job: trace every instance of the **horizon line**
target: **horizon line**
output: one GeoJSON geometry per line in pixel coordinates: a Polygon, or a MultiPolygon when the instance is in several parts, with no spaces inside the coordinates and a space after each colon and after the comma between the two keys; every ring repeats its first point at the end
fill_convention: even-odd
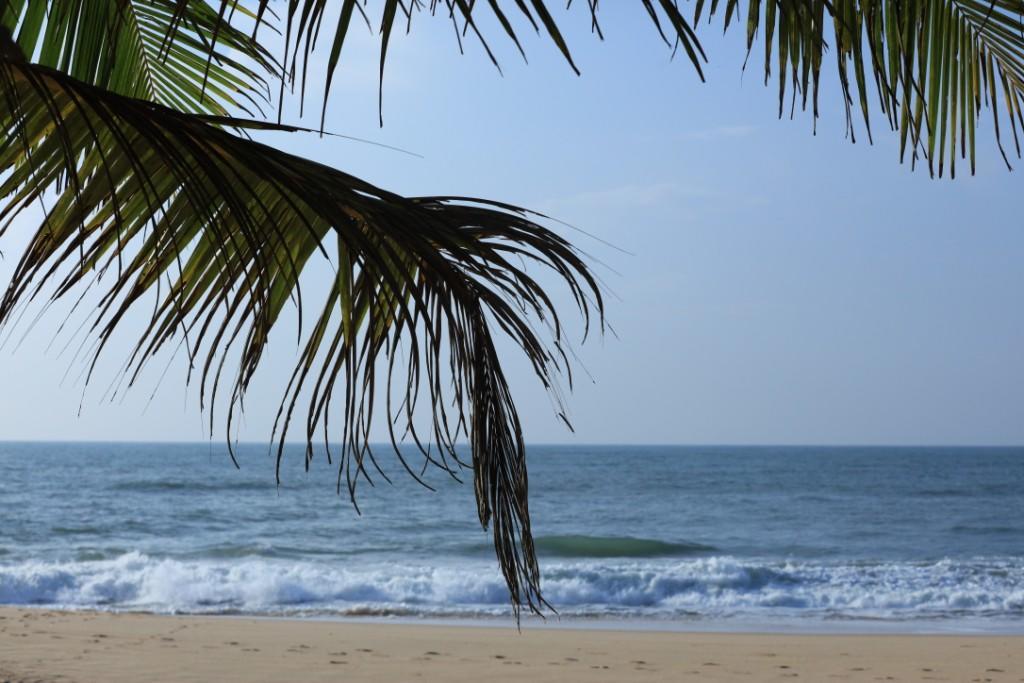
{"type": "MultiPolygon", "coordinates": [[[[526,442],[526,447],[636,447],[659,448],[1024,448],[1024,443],[904,443],[854,442],[836,443],[808,442],[742,442],[738,443],[720,442],[537,442],[526,442]]],[[[228,445],[226,440],[206,440],[136,439],[72,438],[62,439],[0,438],[0,444],[100,444],[189,445],[228,445]]],[[[229,442],[233,446],[277,446],[278,441],[268,440],[239,440],[229,442]]],[[[389,441],[372,441],[369,445],[373,447],[394,448],[389,441]]],[[[291,440],[283,442],[286,447],[306,446],[308,442],[291,440]]],[[[398,443],[402,447],[416,448],[416,443],[398,443]]],[[[459,442],[457,446],[466,447],[469,443],[459,442]]],[[[324,442],[318,441],[315,446],[321,447],[324,442]]],[[[340,445],[340,442],[331,441],[331,445],[340,445]]]]}

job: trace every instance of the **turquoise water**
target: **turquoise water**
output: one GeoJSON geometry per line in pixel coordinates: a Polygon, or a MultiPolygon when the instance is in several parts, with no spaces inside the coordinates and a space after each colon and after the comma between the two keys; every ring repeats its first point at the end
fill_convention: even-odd
{"type": "MultiPolygon", "coordinates": [[[[1024,630],[1024,449],[913,448],[533,446],[529,450],[532,511],[547,597],[564,617],[697,624],[893,624],[1024,630]]],[[[360,516],[335,488],[336,471],[319,459],[304,473],[300,448],[287,452],[281,488],[274,486],[273,459],[263,445],[241,446],[237,471],[219,444],[0,444],[0,604],[167,612],[329,616],[381,615],[451,618],[509,615],[507,596],[486,534],[478,528],[470,484],[460,485],[435,470],[426,474],[436,493],[420,487],[393,466],[395,484],[360,485],[360,516]]]]}

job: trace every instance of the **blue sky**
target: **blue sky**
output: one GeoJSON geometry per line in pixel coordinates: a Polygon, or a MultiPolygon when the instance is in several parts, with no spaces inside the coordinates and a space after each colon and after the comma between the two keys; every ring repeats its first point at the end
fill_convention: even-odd
{"type": "MultiPolygon", "coordinates": [[[[684,60],[671,61],[640,9],[606,8],[604,44],[592,37],[582,14],[568,34],[584,76],[575,77],[548,42],[527,39],[528,66],[494,34],[505,75],[500,76],[472,42],[461,57],[444,20],[422,21],[391,45],[384,87],[384,128],[377,128],[377,44],[369,35],[347,46],[328,110],[327,129],[414,150],[422,159],[336,138],[275,134],[263,138],[405,194],[462,194],[494,198],[542,210],[619,247],[622,252],[569,229],[564,233],[605,265],[595,266],[613,292],[607,315],[617,334],[588,342],[578,353],[593,381],[581,380],[568,403],[576,434],[566,431],[523,363],[509,352],[506,361],[530,441],[584,443],[831,443],[1018,444],[1024,442],[1024,309],[1024,238],[1017,219],[1021,171],[1006,172],[986,126],[980,135],[978,176],[935,181],[898,163],[897,141],[876,118],[874,146],[844,139],[844,117],[832,74],[822,96],[822,116],[814,136],[809,113],[778,120],[775,86],[765,89],[756,57],[744,76],[742,35],[706,28],[702,33],[710,60],[704,85],[684,60]]],[[[147,408],[156,378],[111,405],[101,397],[132,334],[126,329],[84,399],[74,372],[61,383],[71,360],[46,347],[60,319],[43,317],[19,348],[12,342],[0,349],[0,439],[204,439],[196,396],[182,389],[182,361],[174,362],[147,408]]],[[[283,378],[294,358],[294,344],[277,343],[249,400],[241,439],[265,440],[283,378]]],[[[0,276],[10,272],[20,237],[13,233],[3,246],[0,276]]],[[[316,125],[319,108],[315,92],[307,109],[306,125],[316,125]]],[[[289,106],[284,118],[297,122],[298,110],[289,106]]],[[[13,232],[31,227],[28,215],[13,232]]]]}

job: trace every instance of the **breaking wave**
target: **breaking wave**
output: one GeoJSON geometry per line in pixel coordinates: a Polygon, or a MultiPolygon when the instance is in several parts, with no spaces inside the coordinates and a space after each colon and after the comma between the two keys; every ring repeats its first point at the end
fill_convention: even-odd
{"type": "MultiPolygon", "coordinates": [[[[902,619],[985,616],[1024,617],[1024,567],[1010,559],[945,560],[926,563],[763,561],[723,557],[690,557],[648,561],[596,560],[544,563],[544,594],[562,615],[667,617],[798,616],[841,618],[902,619]]],[[[492,564],[466,562],[458,566],[413,566],[393,563],[346,568],[343,562],[285,560],[261,557],[187,559],[154,557],[131,551],[114,558],[60,562],[0,563],[0,604],[185,613],[462,615],[473,616],[508,614],[507,593],[499,572],[492,564]]]]}

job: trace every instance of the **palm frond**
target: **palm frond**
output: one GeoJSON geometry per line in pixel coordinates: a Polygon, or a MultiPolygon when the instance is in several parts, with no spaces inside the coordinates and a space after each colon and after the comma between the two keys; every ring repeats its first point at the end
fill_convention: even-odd
{"type": "MultiPolygon", "coordinates": [[[[52,190],[59,193],[21,258],[0,304],[0,324],[10,324],[17,307],[25,302],[95,289],[99,302],[90,324],[99,354],[130,311],[141,309],[147,297],[157,300],[126,371],[129,386],[159,350],[183,343],[213,425],[218,389],[229,387],[227,431],[282,313],[293,306],[301,319],[308,296],[299,287],[302,270],[315,261],[329,263],[335,274],[319,301],[274,427],[280,446],[304,409],[307,467],[321,438],[354,502],[358,481],[372,481],[376,460],[369,444],[376,394],[386,397],[386,420],[396,452],[404,436],[419,446],[423,459],[459,476],[458,439],[468,436],[480,522],[490,528],[517,615],[520,604],[539,611],[544,605],[530,528],[525,452],[521,426],[493,340],[497,329],[523,351],[542,383],[551,388],[567,367],[561,322],[545,289],[527,270],[526,262],[552,270],[565,281],[585,320],[604,315],[600,289],[580,256],[568,243],[517,208],[476,199],[397,196],[341,172],[229,133],[225,128],[157,104],[111,93],[44,66],[0,58],[0,125],[8,143],[0,153],[0,235],[20,211],[52,190]],[[416,433],[416,415],[428,415],[429,432],[416,433]],[[227,368],[233,353],[241,359],[237,371],[227,368]],[[342,416],[338,428],[328,420],[331,413],[342,416]]],[[[229,125],[243,128],[247,121],[231,119],[229,125]]]]}
{"type": "Polygon", "coordinates": [[[803,109],[810,103],[817,120],[821,66],[832,50],[846,114],[848,136],[854,138],[857,109],[870,138],[872,100],[877,104],[890,127],[899,132],[901,160],[909,156],[912,165],[924,158],[932,175],[956,174],[956,158],[969,159],[971,173],[976,169],[976,135],[984,105],[989,108],[997,144],[1005,162],[1010,166],[1002,136],[1008,122],[1017,156],[1021,156],[1017,127],[1023,123],[1021,108],[1024,91],[1024,1],[1020,0],[785,0],[750,0],[747,10],[747,47],[752,51],[759,31],[763,29],[765,81],[777,69],[780,117],[784,111],[788,85],[791,111],[799,97],[803,109]]]}
{"type": "Polygon", "coordinates": [[[150,0],[0,0],[0,24],[13,35],[27,60],[58,69],[79,80],[130,97],[157,102],[182,111],[220,115],[244,111],[254,116],[271,100],[267,78],[280,71],[275,59],[252,38],[228,22],[228,16],[252,14],[235,2],[224,2],[218,11],[204,1],[150,0]]]}
{"type": "MultiPolygon", "coordinates": [[[[646,13],[655,29],[654,38],[663,41],[673,54],[682,51],[701,77],[707,57],[695,30],[703,20],[718,17],[725,30],[743,25],[749,54],[759,39],[763,42],[765,83],[774,75],[778,84],[780,116],[797,106],[811,107],[817,121],[824,64],[833,59],[850,138],[856,140],[855,111],[871,139],[871,109],[878,109],[889,125],[899,133],[901,159],[909,158],[912,165],[924,158],[932,175],[956,172],[956,157],[969,158],[972,174],[976,166],[976,133],[982,118],[982,106],[988,106],[1000,153],[1010,166],[1002,135],[1008,125],[1013,135],[1013,150],[1020,156],[1018,125],[1024,125],[1024,0],[748,0],[742,8],[738,0],[694,0],[688,8],[673,0],[638,0],[638,10],[646,13]]],[[[388,46],[399,25],[409,31],[417,14],[439,15],[453,23],[460,50],[465,36],[473,36],[483,47],[488,59],[499,66],[491,37],[481,26],[487,24],[525,56],[519,24],[548,36],[573,70],[579,71],[557,15],[544,0],[514,0],[405,2],[401,0],[383,0],[372,10],[368,0],[344,0],[334,30],[325,76],[323,127],[327,100],[343,47],[354,25],[375,25],[381,36],[380,76],[382,85],[388,46]]],[[[284,26],[287,47],[282,59],[286,73],[302,72],[300,94],[304,97],[307,78],[307,61],[317,42],[330,4],[317,0],[290,2],[284,26]]],[[[584,14],[593,33],[603,38],[598,1],[588,0],[584,14]]],[[[269,0],[260,0],[257,16],[268,13],[269,0]]]]}
{"type": "MultiPolygon", "coordinates": [[[[516,24],[518,19],[531,29],[548,37],[576,73],[580,73],[558,22],[544,0],[489,0],[479,3],[474,0],[436,0],[422,1],[384,0],[379,5],[379,21],[375,27],[365,0],[343,0],[330,42],[331,46],[326,69],[321,124],[323,128],[328,98],[343,47],[354,25],[374,28],[381,34],[380,59],[380,76],[382,93],[387,52],[392,38],[399,27],[409,32],[416,14],[439,15],[452,23],[458,46],[462,51],[464,38],[471,34],[483,48],[489,60],[500,70],[500,64],[489,38],[476,21],[485,13],[500,26],[502,36],[513,43],[520,54],[526,57],[516,24]]],[[[307,81],[307,62],[317,43],[330,5],[320,0],[290,2],[285,19],[286,48],[282,58],[286,73],[294,74],[301,69],[300,98],[304,100],[307,81]]],[[[681,48],[703,80],[702,63],[707,59],[694,31],[678,9],[676,0],[639,0],[653,23],[659,38],[674,50],[681,48]]],[[[601,36],[597,0],[587,0],[591,30],[601,36]]],[[[269,0],[260,0],[256,16],[265,17],[270,4],[269,0]]],[[[263,22],[257,21],[257,32],[263,22]]]]}

